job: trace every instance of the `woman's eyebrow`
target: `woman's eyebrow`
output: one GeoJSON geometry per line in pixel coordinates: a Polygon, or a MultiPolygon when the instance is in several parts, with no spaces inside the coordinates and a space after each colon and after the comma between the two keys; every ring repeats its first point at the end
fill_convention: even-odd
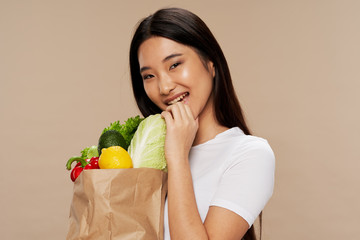
{"type": "MultiPolygon", "coordinates": [[[[184,54],[180,53],[173,53],[175,54],[171,54],[163,59],[162,62],[165,62],[175,57],[181,56],[184,54]]],[[[140,73],[142,73],[144,71],[151,69],[150,67],[146,66],[145,66],[140,69],[140,73]]]]}
{"type": "Polygon", "coordinates": [[[164,62],[165,62],[171,59],[172,58],[184,55],[181,53],[175,53],[173,54],[172,54],[166,57],[161,61],[164,62]]]}
{"type": "Polygon", "coordinates": [[[145,66],[140,69],[140,73],[142,73],[144,71],[151,69],[150,67],[145,66]]]}

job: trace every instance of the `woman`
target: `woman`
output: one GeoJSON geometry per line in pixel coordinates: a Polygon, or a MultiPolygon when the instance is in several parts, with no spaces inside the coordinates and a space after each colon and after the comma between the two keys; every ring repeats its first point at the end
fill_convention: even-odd
{"type": "Polygon", "coordinates": [[[165,144],[165,154],[168,166],[168,191],[164,217],[165,239],[209,239],[256,239],[252,225],[272,195],[274,180],[274,155],[266,140],[251,135],[245,121],[233,87],[228,65],[220,47],[211,32],[200,18],[187,10],[176,8],[160,10],[141,21],[133,36],[130,49],[130,67],[133,90],[136,101],[140,110],[145,117],[151,114],[160,113],[165,120],[167,128],[165,144]]]}

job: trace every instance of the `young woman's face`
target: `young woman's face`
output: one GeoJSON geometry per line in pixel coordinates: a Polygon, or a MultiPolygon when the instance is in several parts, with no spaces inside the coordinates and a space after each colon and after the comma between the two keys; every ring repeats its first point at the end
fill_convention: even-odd
{"type": "Polygon", "coordinates": [[[215,75],[215,71],[212,62],[207,62],[207,70],[198,54],[191,48],[166,38],[160,37],[152,37],[142,43],[139,49],[138,54],[141,75],[143,80],[145,91],[150,100],[156,104],[160,109],[164,110],[170,105],[180,101],[189,105],[195,118],[206,113],[213,114],[212,101],[212,95],[213,79],[215,75]]]}

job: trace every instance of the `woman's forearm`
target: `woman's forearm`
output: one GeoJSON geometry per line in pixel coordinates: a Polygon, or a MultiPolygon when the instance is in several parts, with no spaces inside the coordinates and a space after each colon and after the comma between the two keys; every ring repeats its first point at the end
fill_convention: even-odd
{"type": "Polygon", "coordinates": [[[186,161],[181,162],[181,166],[168,166],[168,202],[169,224],[171,238],[172,240],[181,239],[195,239],[199,240],[204,239],[208,239],[206,231],[199,214],[194,193],[192,178],[189,165],[187,158],[186,161]]]}

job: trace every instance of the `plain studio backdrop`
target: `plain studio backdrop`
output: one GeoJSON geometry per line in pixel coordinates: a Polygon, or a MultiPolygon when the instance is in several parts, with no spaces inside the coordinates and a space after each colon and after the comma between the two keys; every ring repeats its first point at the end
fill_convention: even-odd
{"type": "Polygon", "coordinates": [[[96,1],[92,0],[38,1],[0,0],[0,115],[1,119],[0,216],[1,239],[37,240],[42,239],[62,240],[66,237],[73,185],[64,166],[68,158],[79,153],[84,147],[96,144],[102,129],[117,120],[123,121],[139,113],[132,95],[129,77],[128,54],[130,40],[136,24],[142,18],[162,7],[183,7],[195,12],[206,22],[222,46],[230,66],[235,87],[253,134],[268,139],[276,155],[276,181],[274,194],[264,211],[264,240],[360,239],[360,223],[360,149],[359,145],[360,127],[359,98],[360,82],[359,64],[360,60],[360,1],[305,0],[199,1],[186,0],[150,1],[96,1]]]}

